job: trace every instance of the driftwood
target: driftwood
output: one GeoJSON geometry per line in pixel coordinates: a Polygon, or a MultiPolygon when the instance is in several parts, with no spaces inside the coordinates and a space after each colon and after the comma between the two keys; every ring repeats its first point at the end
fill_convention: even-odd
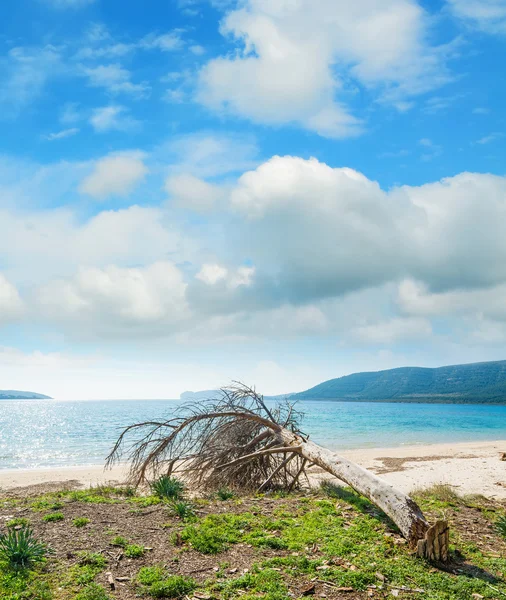
{"type": "Polygon", "coordinates": [[[241,384],[222,390],[219,398],[180,407],[175,417],[164,421],[154,421],[132,425],[124,430],[108,458],[109,465],[121,458],[128,436],[135,436],[127,454],[131,464],[131,481],[137,485],[153,477],[178,471],[194,488],[216,488],[226,486],[262,491],[270,487],[290,490],[297,486],[302,477],[307,477],[306,469],[311,465],[317,465],[367,498],[389,516],[418,555],[432,561],[446,562],[448,558],[448,524],[442,520],[431,527],[418,506],[411,498],[364,468],[311,441],[299,428],[298,424],[301,414],[289,403],[270,408],[256,391],[241,384]]]}

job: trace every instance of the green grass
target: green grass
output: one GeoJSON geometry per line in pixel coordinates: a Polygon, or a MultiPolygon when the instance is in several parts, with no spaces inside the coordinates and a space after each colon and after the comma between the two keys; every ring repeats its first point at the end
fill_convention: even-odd
{"type": "Polygon", "coordinates": [[[86,525],[90,523],[90,519],[89,519],[85,517],[80,517],[73,519],[73,525],[77,528],[82,528],[86,526],[86,525]]]}
{"type": "Polygon", "coordinates": [[[496,522],[496,528],[500,535],[505,539],[506,539],[506,515],[502,515],[496,522]]]}
{"type": "MultiPolygon", "coordinates": [[[[387,583],[377,597],[391,597],[390,590],[403,587],[424,589],[423,597],[432,600],[473,600],[473,593],[490,600],[506,597],[506,559],[503,540],[506,521],[503,508],[479,498],[460,498],[449,486],[440,486],[416,495],[432,522],[444,511],[451,521],[451,543],[453,548],[451,572],[442,571],[413,556],[391,522],[372,504],[349,489],[326,484],[321,492],[302,496],[298,494],[275,498],[271,495],[252,498],[236,498],[217,513],[191,517],[191,522],[171,521],[172,538],[179,548],[167,546],[166,567],[153,565],[142,568],[134,580],[126,585],[132,595],[149,598],[183,598],[197,590],[216,600],[291,600],[294,582],[327,581],[335,587],[348,587],[365,596],[368,586],[381,585],[377,573],[385,577],[387,583]],[[176,563],[185,568],[189,550],[215,556],[210,562],[220,567],[205,583],[199,574],[199,584],[190,579],[170,574],[176,563]],[[247,555],[252,557],[246,573],[233,573],[234,555],[222,555],[238,543],[249,547],[247,555]],[[472,537],[465,525],[474,515],[490,527],[488,538],[472,537]]],[[[79,552],[76,557],[66,558],[65,552],[34,562],[27,568],[13,569],[4,557],[0,557],[0,600],[104,600],[109,595],[98,583],[100,574],[114,566],[112,548],[106,542],[124,548],[126,557],[137,558],[145,549],[115,532],[105,530],[103,543],[96,548],[105,548],[104,553],[79,552]]],[[[90,497],[123,504],[126,513],[132,505],[140,509],[140,515],[128,519],[143,519],[141,497],[116,494],[115,488],[94,489],[90,497]]],[[[47,510],[49,505],[71,502],[71,492],[63,492],[2,507],[37,505],[47,510]]],[[[213,511],[212,506],[192,500],[204,512],[213,511]]],[[[72,537],[72,520],[60,527],[72,537]]],[[[146,554],[142,564],[150,564],[146,554]]],[[[412,596],[401,591],[400,597],[412,596]]]]}
{"type": "Polygon", "coordinates": [[[44,516],[43,519],[44,522],[54,522],[63,521],[65,517],[64,517],[63,513],[59,512],[54,512],[56,513],[50,513],[44,516]]]}
{"type": "Polygon", "coordinates": [[[184,484],[174,477],[162,476],[158,478],[158,479],[151,483],[152,492],[161,499],[172,500],[176,500],[181,499],[184,491],[184,484]]]}
{"type": "Polygon", "coordinates": [[[217,498],[222,501],[226,501],[231,499],[235,497],[236,495],[233,491],[227,488],[220,488],[217,492],[217,498]]]}
{"type": "Polygon", "coordinates": [[[195,509],[192,503],[188,501],[184,500],[175,500],[170,502],[170,508],[172,513],[176,516],[183,520],[190,520],[196,517],[195,509]]]}
{"type": "Polygon", "coordinates": [[[110,595],[106,593],[103,587],[95,583],[91,583],[75,596],[73,600],[110,600],[110,595]]]}
{"type": "Polygon", "coordinates": [[[130,558],[138,558],[144,556],[145,552],[145,550],[144,546],[142,546],[134,544],[128,544],[130,545],[126,545],[124,549],[124,553],[125,557],[130,558]]]}
{"type": "Polygon", "coordinates": [[[116,536],[111,540],[111,545],[119,547],[124,548],[128,545],[128,540],[125,538],[121,536],[116,536]]]}
{"type": "Polygon", "coordinates": [[[153,567],[145,567],[140,570],[137,576],[136,581],[139,587],[141,594],[149,596],[153,598],[180,598],[190,593],[195,590],[196,584],[194,580],[190,578],[176,575],[171,575],[162,567],[155,566],[153,567]]]}
{"type": "Polygon", "coordinates": [[[8,528],[17,527],[26,527],[30,526],[30,520],[26,518],[20,517],[16,518],[14,518],[8,521],[7,521],[6,525],[8,528]]]}

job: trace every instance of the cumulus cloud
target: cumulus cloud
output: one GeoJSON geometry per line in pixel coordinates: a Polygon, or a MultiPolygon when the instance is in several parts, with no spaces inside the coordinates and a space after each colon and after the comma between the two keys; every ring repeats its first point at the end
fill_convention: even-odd
{"type": "Polygon", "coordinates": [[[361,134],[364,125],[346,107],[347,92],[345,81],[350,79],[371,89],[383,99],[403,110],[408,107],[407,98],[436,88],[450,79],[443,62],[450,48],[435,48],[428,45],[429,18],[415,0],[389,0],[379,3],[372,0],[361,0],[353,3],[330,0],[302,0],[295,2],[280,0],[247,0],[238,8],[229,12],[222,23],[222,33],[238,41],[241,51],[234,56],[214,58],[207,63],[200,73],[199,101],[213,109],[229,111],[261,123],[274,124],[298,124],[321,135],[336,138],[361,134]]]}
{"type": "MultiPolygon", "coordinates": [[[[146,336],[176,335],[191,341],[197,338],[274,335],[278,317],[281,335],[296,335],[296,331],[330,335],[358,343],[394,345],[410,339],[423,339],[431,335],[431,322],[441,316],[482,324],[505,321],[506,243],[503,229],[506,207],[506,178],[487,174],[466,173],[421,186],[403,186],[386,190],[354,169],[332,167],[317,160],[279,155],[242,174],[235,182],[227,177],[223,184],[185,173],[171,173],[166,183],[178,210],[169,201],[156,208],[133,206],[123,210],[103,211],[86,220],[69,209],[30,210],[4,201],[0,214],[0,255],[4,256],[3,275],[21,291],[28,306],[40,297],[39,313],[71,330],[112,336],[127,335],[131,326],[137,336],[146,322],[146,336]],[[301,326],[290,328],[288,321],[296,316],[301,326]],[[114,291],[114,285],[126,297],[122,301],[114,291]],[[206,220],[194,212],[207,209],[206,220]],[[162,304],[166,293],[169,305],[162,304]]],[[[132,153],[107,156],[95,165],[93,173],[83,182],[83,191],[101,197],[128,193],[146,172],[143,157],[132,153]]],[[[38,171],[33,174],[32,189],[25,186],[10,190],[15,199],[39,188],[43,179],[38,171]]],[[[195,163],[202,172],[217,173],[222,169],[204,159],[195,163]]],[[[72,190],[76,188],[76,172],[83,178],[91,164],[85,163],[73,174],[72,190]]],[[[72,164],[59,165],[56,174],[73,171],[72,164]]],[[[29,180],[26,169],[18,176],[29,180]]],[[[159,168],[150,156],[150,168],[159,168]]]]}
{"type": "Polygon", "coordinates": [[[100,335],[149,335],[159,327],[163,327],[165,332],[182,327],[188,312],[185,297],[186,285],[178,268],[170,262],[158,262],[144,268],[120,268],[112,266],[103,269],[95,268],[81,268],[73,279],[55,281],[41,288],[38,292],[37,303],[43,313],[49,318],[56,321],[67,320],[80,327],[91,324],[93,333],[100,335]]]}
{"type": "Polygon", "coordinates": [[[452,11],[458,18],[462,19],[470,25],[488,33],[495,34],[506,34],[506,0],[447,0],[452,11]]]}
{"type": "Polygon", "coordinates": [[[23,212],[0,210],[0,254],[7,258],[4,262],[4,271],[12,281],[28,282],[32,285],[38,285],[60,276],[72,276],[80,266],[104,268],[109,265],[121,267],[150,264],[169,255],[180,260],[192,258],[191,246],[185,244],[182,233],[174,228],[161,209],[132,206],[126,209],[103,211],[84,221],[68,210],[57,210],[34,212],[23,212]]]}
{"type": "Polygon", "coordinates": [[[145,177],[148,171],[143,161],[142,153],[123,153],[107,156],[96,162],[93,172],[86,177],[81,183],[79,190],[83,193],[98,199],[104,199],[112,195],[117,196],[128,196],[145,177]]]}

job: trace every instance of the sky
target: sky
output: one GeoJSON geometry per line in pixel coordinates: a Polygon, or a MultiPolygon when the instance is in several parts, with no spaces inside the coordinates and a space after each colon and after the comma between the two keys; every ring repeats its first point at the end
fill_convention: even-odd
{"type": "Polygon", "coordinates": [[[240,379],[266,394],[295,392],[348,373],[410,365],[430,366],[506,359],[506,0],[18,0],[0,3],[0,389],[28,389],[64,399],[177,398],[182,391],[214,389],[240,379]]]}

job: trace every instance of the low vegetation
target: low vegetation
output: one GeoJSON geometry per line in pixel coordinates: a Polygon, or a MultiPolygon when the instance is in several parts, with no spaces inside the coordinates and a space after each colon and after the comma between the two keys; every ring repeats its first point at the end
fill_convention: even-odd
{"type": "Polygon", "coordinates": [[[172,500],[124,493],[121,488],[104,488],[82,491],[64,491],[33,498],[0,498],[0,600],[128,600],[158,598],[193,598],[201,600],[289,600],[311,595],[330,600],[359,600],[392,598],[442,600],[498,600],[506,596],[506,504],[478,497],[462,498],[450,486],[439,486],[417,492],[417,500],[433,520],[444,514],[451,524],[452,561],[443,569],[414,557],[392,522],[368,501],[348,489],[327,483],[319,490],[301,492],[221,496],[192,499],[192,518],[182,518],[173,512],[174,502],[189,502],[183,498],[172,500]],[[64,521],[46,520],[48,508],[58,504],[64,521]]]}
{"type": "Polygon", "coordinates": [[[24,526],[19,529],[8,528],[6,534],[0,534],[0,561],[3,561],[10,568],[17,571],[29,569],[35,564],[44,560],[47,553],[47,547],[35,538],[32,531],[29,527],[24,526]]]}
{"type": "Polygon", "coordinates": [[[182,498],[184,490],[184,484],[175,477],[161,476],[158,479],[151,483],[152,492],[161,499],[168,500],[178,500],[182,498]]]}

